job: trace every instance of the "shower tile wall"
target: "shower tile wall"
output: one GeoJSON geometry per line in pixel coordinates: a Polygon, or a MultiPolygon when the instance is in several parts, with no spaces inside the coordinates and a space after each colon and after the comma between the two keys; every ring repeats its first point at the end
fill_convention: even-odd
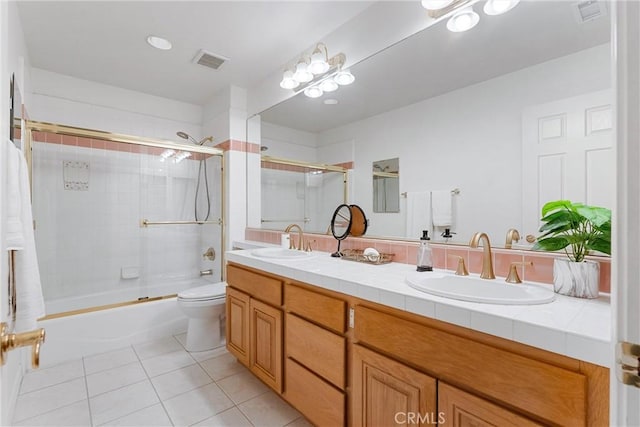
{"type": "MultiPolygon", "coordinates": [[[[219,280],[220,267],[219,258],[214,262],[203,259],[202,255],[210,245],[220,255],[220,227],[216,225],[171,225],[140,227],[143,218],[153,221],[194,220],[194,199],[199,161],[187,159],[177,164],[171,160],[165,161],[150,149],[143,149],[143,153],[128,152],[132,146],[92,140],[94,147],[37,142],[33,143],[34,173],[34,214],[40,270],[48,313],[174,293],[199,279],[199,270],[213,268],[219,280]],[[65,190],[63,175],[63,161],[86,162],[89,166],[88,190],[65,190]],[[137,273],[139,278],[123,278],[137,273]]],[[[208,178],[212,203],[210,219],[220,218],[219,158],[213,157],[206,160],[209,167],[208,178]]],[[[201,192],[199,212],[206,212],[205,197],[201,192]]]]}

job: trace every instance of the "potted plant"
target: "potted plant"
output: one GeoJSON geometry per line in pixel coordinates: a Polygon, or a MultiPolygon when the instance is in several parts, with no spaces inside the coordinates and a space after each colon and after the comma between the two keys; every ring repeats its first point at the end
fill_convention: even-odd
{"type": "Polygon", "coordinates": [[[585,256],[592,250],[611,255],[611,211],[606,208],[586,205],[581,203],[574,203],[568,200],[557,200],[545,204],[542,209],[542,225],[539,231],[543,233],[538,239],[533,248],[535,250],[555,251],[564,250],[568,259],[555,258],[554,263],[554,288],[555,292],[566,295],[584,298],[597,298],[599,289],[599,263],[585,260],[585,256]]]}

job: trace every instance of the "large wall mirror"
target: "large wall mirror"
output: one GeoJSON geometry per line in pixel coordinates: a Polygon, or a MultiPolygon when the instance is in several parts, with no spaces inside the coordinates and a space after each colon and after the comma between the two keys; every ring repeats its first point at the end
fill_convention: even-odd
{"type": "MultiPolygon", "coordinates": [[[[598,17],[584,20],[573,2],[543,1],[524,1],[506,14],[494,17],[482,14],[482,1],[474,6],[481,16],[479,25],[465,33],[448,32],[445,21],[438,23],[351,67],[356,82],[312,100],[301,93],[249,119],[260,123],[258,140],[279,156],[330,164],[349,164],[349,202],[362,206],[370,221],[367,235],[417,240],[416,230],[429,228],[437,240],[446,228],[456,233],[454,239],[466,243],[475,231],[488,232],[495,246],[500,246],[508,228],[517,228],[522,236],[538,233],[540,207],[547,201],[562,198],[610,207],[614,187],[613,126],[609,3],[598,17]],[[399,196],[397,209],[380,211],[380,197],[373,191],[376,175],[371,167],[380,159],[397,159],[403,168],[397,179],[399,196]],[[438,199],[438,217],[446,219],[434,226],[434,199],[438,199]]],[[[255,199],[248,199],[249,211],[270,209],[255,199]]],[[[323,224],[313,231],[324,232],[328,226],[323,224]]],[[[337,207],[326,205],[328,216],[337,207]]]]}

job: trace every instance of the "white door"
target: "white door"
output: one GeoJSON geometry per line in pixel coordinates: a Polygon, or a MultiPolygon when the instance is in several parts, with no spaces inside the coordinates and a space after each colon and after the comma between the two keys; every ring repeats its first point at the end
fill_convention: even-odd
{"type": "MultiPolygon", "coordinates": [[[[616,65],[617,171],[617,199],[613,225],[614,236],[612,277],[613,291],[612,299],[613,307],[613,346],[617,347],[623,341],[640,345],[640,71],[640,3],[633,1],[618,1],[613,12],[616,31],[616,65]]],[[[634,368],[625,376],[631,382],[635,382],[635,386],[623,384],[620,380],[623,376],[618,356],[612,363],[611,378],[611,424],[619,426],[640,426],[640,387],[640,358],[636,356],[624,358],[625,363],[634,368]]]]}
{"type": "Polygon", "coordinates": [[[560,100],[527,108],[523,113],[523,235],[538,234],[541,207],[548,201],[566,199],[587,204],[612,208],[614,203],[615,185],[615,163],[613,145],[613,108],[611,91],[606,90],[560,100]]]}

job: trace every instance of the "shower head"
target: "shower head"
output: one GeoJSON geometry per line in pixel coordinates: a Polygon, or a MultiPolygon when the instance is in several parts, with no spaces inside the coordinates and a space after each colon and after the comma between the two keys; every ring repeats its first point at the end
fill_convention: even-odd
{"type": "Polygon", "coordinates": [[[209,141],[213,141],[213,137],[209,136],[204,138],[200,141],[198,141],[190,135],[185,132],[181,131],[179,131],[175,134],[179,137],[183,139],[192,141],[194,144],[199,145],[203,145],[205,142],[209,141]]]}

